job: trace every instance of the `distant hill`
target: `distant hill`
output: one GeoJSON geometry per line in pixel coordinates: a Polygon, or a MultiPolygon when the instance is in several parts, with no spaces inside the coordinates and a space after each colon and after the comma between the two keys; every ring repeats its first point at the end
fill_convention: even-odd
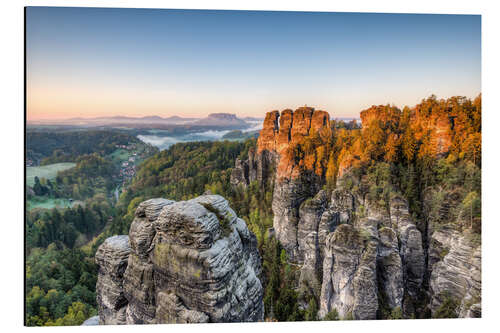
{"type": "Polygon", "coordinates": [[[67,125],[90,126],[122,126],[153,124],[170,125],[185,124],[196,120],[199,118],[186,118],[177,116],[173,116],[164,118],[156,115],[151,116],[137,117],[120,116],[88,118],[81,118],[81,117],[65,119],[47,120],[29,121],[28,124],[33,125],[45,125],[49,124],[56,125],[67,125]]]}
{"type": "Polygon", "coordinates": [[[244,119],[238,118],[235,114],[223,113],[211,113],[207,117],[194,121],[190,124],[197,126],[206,126],[223,127],[240,128],[242,129],[251,127],[244,119]]]}

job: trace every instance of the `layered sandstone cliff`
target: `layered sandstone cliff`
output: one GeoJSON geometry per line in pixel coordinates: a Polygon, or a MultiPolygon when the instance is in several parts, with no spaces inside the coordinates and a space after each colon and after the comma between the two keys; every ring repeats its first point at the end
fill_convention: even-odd
{"type": "MultiPolygon", "coordinates": [[[[457,305],[456,315],[462,317],[481,316],[480,294],[481,287],[480,274],[481,251],[479,247],[455,230],[451,232],[436,230],[425,219],[417,220],[409,214],[408,204],[394,188],[390,201],[383,207],[342,186],[342,182],[337,182],[337,189],[330,194],[321,189],[325,183],[325,169],[309,155],[296,155],[314,136],[332,135],[328,113],[304,107],[296,110],[272,111],[267,114],[258,141],[256,151],[250,151],[248,161],[238,161],[231,177],[232,186],[246,185],[256,180],[263,186],[273,185],[273,224],[275,235],[287,252],[289,260],[300,267],[299,289],[313,294],[319,301],[321,318],[335,309],[340,317],[351,317],[357,319],[373,319],[387,316],[410,318],[426,316],[425,312],[435,313],[444,302],[451,298],[457,305]]],[[[400,111],[387,105],[369,108],[361,113],[362,125],[361,134],[352,144],[339,152],[336,178],[350,177],[350,172],[363,158],[363,133],[373,130],[372,125],[388,130],[404,116],[400,111]]],[[[429,115],[423,108],[409,112],[411,130],[419,141],[425,133],[425,143],[433,148],[436,155],[443,155],[450,149],[454,117],[446,112],[429,115]]],[[[400,140],[397,136],[391,139],[400,140]]]]}
{"type": "Polygon", "coordinates": [[[320,295],[320,314],[321,318],[335,309],[341,317],[351,317],[355,319],[376,319],[381,311],[391,311],[399,309],[409,317],[415,314],[414,305],[417,301],[425,273],[425,258],[421,235],[415,224],[407,214],[407,206],[404,200],[396,197],[391,201],[389,211],[375,206],[345,190],[336,190],[322,219],[326,216],[336,216],[335,220],[332,224],[334,231],[327,234],[324,247],[318,243],[319,251],[323,253],[322,284],[320,295]]]}
{"type": "Polygon", "coordinates": [[[100,324],[187,323],[261,321],[264,315],[262,286],[259,277],[261,270],[260,258],[256,246],[256,238],[248,229],[244,221],[237,217],[224,198],[216,195],[204,195],[188,201],[176,202],[164,199],[151,199],[140,204],[136,211],[134,220],[131,226],[129,236],[115,236],[108,239],[99,247],[95,260],[99,266],[97,293],[100,324]]]}
{"type": "Polygon", "coordinates": [[[431,299],[430,306],[430,310],[434,314],[445,301],[452,301],[456,306],[455,311],[456,316],[461,317],[481,317],[481,246],[473,241],[468,234],[462,234],[450,227],[445,227],[440,230],[433,232],[429,252],[430,290],[431,299]]]}

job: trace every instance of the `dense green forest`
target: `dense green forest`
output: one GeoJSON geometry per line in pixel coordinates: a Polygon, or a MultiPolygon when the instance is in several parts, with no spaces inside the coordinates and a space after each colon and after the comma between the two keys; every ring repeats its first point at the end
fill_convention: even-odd
{"type": "Polygon", "coordinates": [[[54,180],[35,177],[33,187],[27,186],[27,206],[25,222],[26,237],[25,244],[27,277],[26,283],[27,325],[78,325],[92,314],[96,313],[95,284],[97,275],[94,256],[97,245],[93,246],[94,238],[103,231],[116,215],[114,191],[124,180],[122,162],[133,156],[137,163],[155,153],[157,149],[144,143],[129,135],[108,131],[89,131],[51,132],[44,131],[27,133],[28,159],[32,153],[42,159],[42,164],[69,161],[75,162],[76,166],[58,173],[54,180]],[[30,208],[31,204],[50,203],[57,200],[64,200],[71,204],[66,208],[30,208]]]}
{"type": "MultiPolygon", "coordinates": [[[[245,157],[250,147],[255,146],[255,139],[242,142],[201,142],[179,143],[160,153],[141,164],[134,179],[115,206],[106,194],[106,183],[112,167],[109,162],[96,154],[79,156],[76,167],[60,173],[54,183],[39,179],[34,186],[38,194],[62,195],[70,193],[76,198],[73,188],[78,187],[80,192],[85,199],[82,205],[62,210],[58,209],[38,209],[27,212],[26,223],[27,269],[29,273],[26,283],[27,297],[27,325],[77,325],[96,312],[95,289],[96,268],[93,259],[98,246],[110,235],[127,233],[137,205],[145,199],[160,196],[179,200],[191,198],[201,194],[208,190],[229,196],[232,192],[228,181],[237,156],[245,157]],[[58,265],[53,268],[53,260],[59,256],[80,256],[81,265],[75,268],[71,262],[58,260],[58,265]],[[94,280],[89,283],[69,277],[86,273],[92,276],[94,280]],[[100,234],[95,233],[102,230],[100,234]]],[[[242,192],[234,195],[241,207],[250,207],[250,197],[242,192]]],[[[270,195],[268,195],[268,208],[265,214],[270,215],[270,195]]],[[[254,214],[252,220],[261,223],[259,215],[254,214]]],[[[267,227],[271,227],[272,221],[270,216],[267,220],[267,227]]],[[[260,197],[252,199],[264,206],[260,197]]],[[[250,217],[250,211],[246,208],[246,215],[250,217]]],[[[258,193],[258,186],[253,186],[258,193]]]]}
{"type": "Polygon", "coordinates": [[[35,248],[27,258],[26,265],[26,320],[28,326],[79,325],[90,316],[96,314],[96,302],[95,287],[97,276],[97,268],[91,256],[80,249],[73,249],[60,246],[52,242],[47,248],[35,248]]]}
{"type": "Polygon", "coordinates": [[[117,145],[140,144],[144,144],[134,136],[116,131],[94,130],[54,131],[38,131],[28,130],[26,134],[27,155],[27,159],[44,165],[61,162],[74,162],[82,155],[97,153],[101,156],[105,156],[115,151],[117,145]]]}
{"type": "Polygon", "coordinates": [[[78,325],[91,315],[96,313],[95,287],[97,275],[97,268],[94,262],[95,249],[92,245],[92,240],[105,226],[115,214],[111,202],[102,194],[97,194],[75,207],[63,209],[37,209],[26,212],[26,236],[25,243],[26,265],[26,304],[27,310],[26,317],[28,325],[78,325]]]}

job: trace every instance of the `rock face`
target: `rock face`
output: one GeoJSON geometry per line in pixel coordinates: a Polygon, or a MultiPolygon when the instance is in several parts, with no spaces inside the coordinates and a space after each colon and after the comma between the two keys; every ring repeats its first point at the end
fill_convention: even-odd
{"type": "Polygon", "coordinates": [[[380,288],[386,301],[388,308],[393,309],[398,308],[402,308],[404,293],[403,267],[402,260],[399,251],[397,233],[391,228],[383,227],[378,230],[379,243],[378,244],[377,269],[380,288]]]}
{"type": "Polygon", "coordinates": [[[300,279],[300,284],[319,298],[321,290],[323,271],[323,263],[325,256],[327,239],[336,228],[340,224],[352,222],[352,216],[355,206],[354,197],[345,191],[338,190],[333,192],[330,198],[327,195],[326,191],[320,190],[316,196],[305,201],[300,205],[299,216],[297,245],[297,253],[296,258],[302,265],[300,279]]]}
{"type": "Polygon", "coordinates": [[[94,316],[89,318],[82,323],[82,326],[94,326],[99,325],[99,316],[94,316]]]}
{"type": "MultiPolygon", "coordinates": [[[[318,227],[307,227],[299,232],[298,223],[300,217],[299,207],[306,199],[315,195],[320,190],[322,174],[317,172],[314,167],[314,161],[295,160],[293,154],[294,147],[303,143],[305,138],[311,135],[325,135],[331,133],[329,113],[323,111],[319,111],[309,107],[301,107],[294,111],[287,109],[281,112],[277,111],[268,112],[258,139],[257,152],[249,154],[248,165],[249,181],[258,180],[261,184],[270,178],[274,178],[274,191],[272,204],[274,217],[273,225],[278,239],[287,252],[292,261],[302,262],[304,258],[304,252],[301,247],[306,246],[305,242],[298,243],[298,233],[302,236],[313,230],[318,231],[318,227]]],[[[237,179],[241,179],[240,174],[244,174],[244,167],[236,166],[233,176],[234,184],[238,183],[237,179]]]]}
{"type": "MultiPolygon", "coordinates": [[[[393,201],[389,212],[370,208],[371,204],[340,187],[329,196],[321,188],[324,183],[324,172],[315,162],[307,159],[296,159],[293,152],[295,147],[302,144],[312,135],[331,135],[329,116],[326,112],[304,107],[296,110],[272,111],[267,114],[258,141],[257,152],[250,154],[248,161],[238,161],[232,176],[232,184],[236,186],[264,178],[252,174],[265,174],[261,165],[272,165],[275,171],[269,177],[274,178],[272,209],[274,215],[273,226],[276,237],[287,252],[289,259],[300,266],[300,286],[320,299],[321,314],[325,315],[334,308],[343,316],[351,315],[359,319],[375,319],[379,305],[378,293],[383,295],[383,307],[407,309],[409,316],[413,310],[411,304],[415,302],[422,284],[425,271],[425,256],[420,232],[409,216],[406,202],[393,201]],[[349,234],[370,234],[370,242],[343,244],[339,240],[345,238],[346,225],[350,225],[349,234]],[[366,207],[368,219],[362,221],[356,217],[358,207],[362,204],[366,207]],[[334,238],[338,225],[345,230],[334,238]],[[404,306],[405,294],[410,301],[404,306]]],[[[363,122],[367,124],[378,116],[366,111],[362,116],[363,122]]],[[[338,166],[346,172],[351,165],[338,166]]],[[[346,236],[348,240],[354,241],[359,238],[346,236]]]]}
{"type": "Polygon", "coordinates": [[[458,317],[481,317],[481,246],[473,242],[467,234],[464,235],[450,227],[445,227],[440,230],[436,231],[432,234],[431,243],[429,249],[430,290],[431,298],[430,309],[434,315],[446,299],[453,301],[456,305],[455,312],[458,317]]]}
{"type": "Polygon", "coordinates": [[[257,154],[252,147],[248,153],[248,159],[244,160],[236,159],[235,166],[230,177],[230,182],[233,187],[241,186],[246,187],[252,182],[256,181],[263,186],[273,186],[267,182],[274,179],[274,174],[276,162],[276,158],[275,153],[265,150],[257,154]]]}
{"type": "Polygon", "coordinates": [[[299,243],[299,239],[313,231],[318,232],[319,220],[314,222],[309,226],[305,225],[299,229],[300,211],[300,205],[307,199],[317,194],[322,184],[323,173],[315,169],[315,161],[304,160],[296,161],[293,154],[293,148],[303,143],[305,138],[314,135],[326,135],[331,134],[329,113],[309,107],[301,107],[294,111],[287,109],[281,112],[277,111],[268,112],[258,139],[256,152],[250,150],[248,161],[238,160],[231,176],[231,185],[236,186],[246,186],[253,181],[257,181],[262,185],[267,186],[269,180],[273,180],[272,184],[274,191],[272,205],[274,217],[273,225],[276,236],[292,261],[302,263],[306,252],[303,248],[312,245],[316,249],[315,240],[316,236],[310,236],[311,244],[307,245],[304,237],[299,243]]]}
{"type": "Polygon", "coordinates": [[[128,259],[130,252],[129,237],[125,235],[109,237],[97,250],[95,258],[96,262],[99,267],[97,284],[96,286],[97,302],[99,306],[99,312],[100,324],[125,324],[125,316],[126,306],[128,302],[124,295],[123,276],[128,264],[128,259]]]}
{"type": "Polygon", "coordinates": [[[404,312],[407,317],[414,315],[414,306],[422,286],[425,270],[425,257],[421,234],[413,220],[409,216],[406,201],[397,197],[391,200],[389,212],[351,195],[346,191],[335,191],[332,197],[331,211],[335,211],[339,219],[335,224],[340,226],[336,228],[335,232],[328,235],[323,264],[323,280],[320,299],[320,316],[324,316],[335,308],[341,317],[351,315],[356,319],[375,319],[378,311],[385,309],[392,310],[398,308],[404,312]],[[356,207],[361,205],[361,200],[367,211],[362,215],[355,211],[356,207]],[[404,302],[406,294],[409,301],[404,302]]]}
{"type": "Polygon", "coordinates": [[[343,224],[337,228],[335,232],[328,236],[323,269],[323,281],[320,302],[320,318],[324,316],[335,308],[341,318],[351,317],[355,319],[375,319],[378,307],[376,270],[377,242],[372,240],[371,236],[363,234],[361,230],[347,224],[343,224]]]}
{"type": "MultiPolygon", "coordinates": [[[[417,228],[416,224],[410,217],[408,209],[408,205],[406,201],[400,197],[394,197],[390,203],[390,218],[398,237],[399,243],[399,252],[401,259],[403,278],[403,283],[405,287],[405,291],[412,303],[416,302],[422,287],[425,271],[425,255],[423,245],[421,232],[417,228]]],[[[409,317],[414,313],[413,304],[406,304],[403,309],[409,317]]]]}
{"type": "Polygon", "coordinates": [[[232,186],[236,186],[241,185],[244,187],[248,186],[251,181],[250,182],[249,173],[249,169],[248,162],[237,158],[235,162],[235,166],[231,174],[230,178],[230,182],[232,186]]]}
{"type": "MultiPolygon", "coordinates": [[[[325,167],[315,159],[322,155],[309,146],[310,155],[307,148],[318,134],[322,140],[332,134],[328,113],[304,106],[294,111],[289,109],[267,113],[257,144],[256,151],[250,151],[246,161],[238,160],[231,176],[232,186],[246,186],[255,180],[262,186],[273,186],[273,234],[286,251],[290,261],[301,268],[298,288],[320,300],[320,317],[335,309],[343,317],[352,317],[356,319],[374,319],[381,316],[395,315],[407,318],[424,316],[428,309],[434,314],[445,300],[452,297],[457,303],[457,317],[481,316],[480,249],[458,232],[435,231],[426,219],[415,220],[409,213],[408,204],[397,190],[393,189],[390,200],[380,207],[378,203],[368,201],[365,195],[355,194],[342,187],[341,177],[350,177],[350,170],[360,164],[364,143],[362,139],[355,140],[350,147],[340,150],[336,169],[337,187],[330,195],[321,189],[325,183],[325,167]]],[[[447,153],[450,147],[453,127],[453,114],[429,115],[428,111],[417,109],[411,111],[411,124],[417,136],[426,133],[435,145],[436,155],[441,156],[447,153]]],[[[397,108],[386,106],[374,106],[361,113],[362,133],[372,126],[388,128],[403,115],[397,108]]],[[[358,189],[360,180],[351,177],[358,189]]]]}
{"type": "Polygon", "coordinates": [[[188,201],[175,202],[163,199],[153,199],[141,203],[138,208],[128,236],[117,236],[107,239],[99,249],[96,258],[99,268],[99,279],[97,287],[100,324],[189,323],[259,321],[264,320],[263,291],[259,276],[261,272],[260,259],[256,245],[256,238],[248,229],[244,221],[237,217],[224,198],[216,195],[204,195],[188,201]]]}

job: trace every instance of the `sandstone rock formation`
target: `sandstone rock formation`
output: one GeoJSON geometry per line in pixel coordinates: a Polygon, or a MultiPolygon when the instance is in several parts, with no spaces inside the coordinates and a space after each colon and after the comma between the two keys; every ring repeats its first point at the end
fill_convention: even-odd
{"type": "MultiPolygon", "coordinates": [[[[238,160],[231,176],[232,186],[245,186],[256,180],[263,186],[273,185],[273,233],[287,253],[289,260],[300,267],[299,289],[310,293],[320,300],[320,317],[335,309],[343,317],[352,317],[358,319],[374,319],[383,312],[385,316],[393,310],[407,318],[418,317],[426,310],[421,301],[430,299],[429,309],[433,314],[446,297],[457,298],[457,316],[480,316],[481,309],[480,300],[480,248],[467,241],[457,232],[434,231],[432,226],[424,219],[415,220],[409,213],[408,204],[395,189],[384,207],[346,189],[339,180],[350,175],[349,171],[361,161],[356,152],[362,151],[363,140],[357,140],[347,150],[339,152],[337,171],[337,189],[329,195],[321,189],[325,183],[325,169],[314,160],[295,156],[295,149],[314,135],[331,135],[329,114],[306,106],[293,111],[289,109],[267,113],[257,144],[256,151],[251,151],[247,161],[238,160]],[[443,294],[448,288],[451,295],[443,294]]],[[[431,141],[436,144],[435,154],[443,155],[450,149],[453,118],[445,113],[429,117],[424,110],[416,109],[410,115],[412,128],[417,133],[428,133],[431,141]]],[[[401,116],[400,110],[387,106],[374,106],[361,113],[362,131],[370,130],[370,125],[388,126],[401,116]]]]}
{"type": "Polygon", "coordinates": [[[300,288],[311,293],[321,300],[320,308],[323,316],[336,307],[342,317],[351,314],[356,318],[373,319],[377,316],[379,287],[384,295],[384,300],[389,308],[402,308],[405,292],[414,298],[422,283],[425,260],[420,233],[408,215],[407,206],[394,203],[391,213],[370,207],[370,203],[339,187],[329,196],[320,189],[324,182],[322,171],[316,168],[314,161],[293,159],[293,148],[303,143],[306,137],[313,134],[330,135],[331,131],[328,113],[304,107],[294,111],[287,109],[282,112],[274,111],[267,114],[258,140],[257,151],[248,161],[238,161],[232,177],[234,187],[258,179],[250,176],[254,169],[256,174],[262,173],[259,164],[251,161],[264,161],[275,168],[272,208],[274,216],[273,225],[276,237],[287,252],[289,259],[300,266],[300,288]],[[356,250],[350,248],[353,244],[332,243],[332,239],[343,239],[343,237],[334,238],[336,227],[346,224],[351,225],[352,233],[372,233],[370,243],[355,246],[356,250]],[[356,212],[361,203],[367,208],[369,220],[356,222],[356,212]],[[342,257],[350,271],[342,273],[342,265],[334,260],[342,257]],[[351,282],[340,287],[338,281],[346,279],[351,282]],[[366,291],[371,290],[369,295],[361,294],[366,291]],[[370,227],[361,224],[371,222],[370,227]],[[362,256],[364,261],[360,267],[362,256]],[[355,275],[360,277],[352,280],[355,275]],[[334,288],[333,281],[337,281],[334,288]]]}
{"type": "Polygon", "coordinates": [[[328,236],[323,269],[323,282],[320,301],[320,318],[324,316],[335,308],[341,318],[351,317],[355,319],[375,319],[378,307],[377,294],[376,264],[377,248],[376,241],[370,240],[371,236],[363,234],[360,229],[356,229],[352,225],[344,224],[337,228],[335,232],[328,236]]]}
{"type": "Polygon", "coordinates": [[[430,307],[433,315],[447,298],[456,303],[456,315],[460,317],[481,317],[481,246],[473,241],[468,234],[462,234],[450,227],[445,226],[432,234],[431,243],[429,249],[430,290],[431,298],[430,307]]]}
{"type": "Polygon", "coordinates": [[[230,182],[232,186],[236,186],[241,185],[245,188],[251,181],[249,175],[249,170],[248,161],[244,161],[238,158],[237,158],[235,162],[235,165],[230,177],[230,182]]]}
{"type": "MultiPolygon", "coordinates": [[[[401,262],[403,270],[403,283],[405,287],[405,291],[413,303],[416,302],[422,287],[425,271],[425,256],[422,239],[422,234],[417,228],[416,223],[410,217],[407,202],[400,197],[394,197],[390,203],[390,219],[397,233],[399,242],[399,253],[401,258],[401,262]]],[[[413,304],[406,304],[403,308],[408,316],[414,313],[413,304]]]]}
{"type": "Polygon", "coordinates": [[[82,323],[82,326],[94,326],[99,325],[99,316],[94,316],[89,318],[82,323]]]}
{"type": "Polygon", "coordinates": [[[97,288],[100,324],[126,324],[257,321],[264,320],[263,291],[259,276],[261,272],[260,259],[256,246],[256,238],[248,229],[244,221],[238,218],[225,199],[217,195],[204,195],[188,201],[175,202],[164,199],[151,199],[140,204],[136,211],[135,218],[131,226],[129,236],[115,236],[106,240],[97,251],[96,261],[100,267],[97,288]]]}
{"type": "Polygon", "coordinates": [[[111,237],[105,240],[103,244],[98,249],[95,256],[96,263],[99,266],[98,279],[96,287],[97,301],[99,305],[99,310],[100,324],[125,324],[125,316],[126,306],[128,302],[124,295],[123,278],[124,273],[127,267],[129,254],[130,254],[129,237],[125,235],[111,237]]]}
{"type": "MultiPolygon", "coordinates": [[[[323,280],[320,299],[320,316],[324,316],[334,309],[343,317],[351,316],[356,319],[376,319],[380,304],[389,309],[404,308],[403,300],[405,292],[412,295],[413,285],[407,281],[414,281],[404,277],[408,275],[422,283],[424,256],[419,232],[408,218],[404,220],[404,226],[401,226],[403,219],[396,221],[394,226],[389,226],[387,222],[394,219],[391,214],[388,218],[377,209],[368,209],[365,217],[359,217],[348,219],[344,219],[336,230],[328,235],[323,264],[323,280]],[[408,244],[407,233],[399,233],[397,228],[410,229],[415,232],[414,238],[420,239],[420,243],[411,238],[411,246],[398,244],[408,244]],[[410,256],[407,250],[409,246],[413,250],[410,256]]],[[[354,211],[350,213],[355,215],[354,211]]]]}

